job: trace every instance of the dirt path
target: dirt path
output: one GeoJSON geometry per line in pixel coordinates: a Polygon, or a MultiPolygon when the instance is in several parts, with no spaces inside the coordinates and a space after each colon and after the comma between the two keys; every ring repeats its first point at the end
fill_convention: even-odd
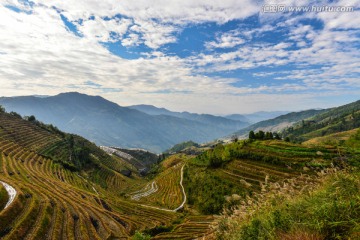
{"type": "Polygon", "coordinates": [[[17,192],[13,187],[8,184],[4,182],[0,181],[0,182],[5,188],[8,193],[9,197],[8,201],[4,208],[5,209],[13,202],[16,196],[17,192]]]}
{"type": "Polygon", "coordinates": [[[138,193],[132,196],[131,198],[132,200],[136,200],[136,201],[140,200],[140,198],[149,196],[150,195],[154,193],[158,190],[158,186],[157,186],[155,181],[153,181],[151,185],[149,184],[144,188],[146,189],[144,189],[138,193]],[[144,191],[145,190],[147,191],[144,191]]]}
{"type": "Polygon", "coordinates": [[[187,198],[185,190],[183,184],[183,170],[185,165],[183,165],[181,169],[181,177],[180,184],[182,189],[183,195],[183,199],[184,197],[183,201],[179,207],[173,210],[175,212],[181,209],[181,207],[182,209],[184,205],[186,202],[187,198]]]}
{"type": "MultiPolygon", "coordinates": [[[[183,170],[185,165],[183,165],[181,169],[181,174],[180,185],[182,189],[183,197],[184,198],[183,201],[180,206],[172,210],[170,209],[161,208],[152,206],[146,205],[141,204],[141,206],[155,209],[159,210],[172,212],[176,212],[184,207],[185,204],[187,199],[186,193],[183,184],[183,170]]],[[[151,185],[150,192],[154,189],[151,185]]],[[[152,185],[155,183],[155,184],[157,183],[153,182],[152,185]]],[[[147,194],[149,191],[149,190],[146,192],[147,194]]],[[[131,198],[134,199],[134,196],[131,198]]],[[[149,193],[148,195],[150,195],[149,193]]]]}

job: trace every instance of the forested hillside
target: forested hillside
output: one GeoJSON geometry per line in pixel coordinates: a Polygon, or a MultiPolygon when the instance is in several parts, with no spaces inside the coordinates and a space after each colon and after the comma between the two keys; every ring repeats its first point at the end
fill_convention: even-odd
{"type": "Polygon", "coordinates": [[[275,132],[280,131],[286,128],[291,126],[299,121],[312,117],[320,113],[328,111],[326,110],[305,110],[307,111],[294,112],[285,114],[275,118],[262,121],[249,126],[238,131],[233,134],[233,135],[237,136],[242,139],[246,139],[248,137],[248,133],[251,131],[270,131],[275,132]]]}
{"type": "Polygon", "coordinates": [[[317,137],[328,135],[334,133],[345,131],[353,129],[360,127],[360,99],[359,101],[342,106],[336,108],[330,109],[324,112],[303,120],[293,126],[288,128],[284,130],[283,135],[295,141],[299,141],[301,142],[312,138],[317,137]]]}

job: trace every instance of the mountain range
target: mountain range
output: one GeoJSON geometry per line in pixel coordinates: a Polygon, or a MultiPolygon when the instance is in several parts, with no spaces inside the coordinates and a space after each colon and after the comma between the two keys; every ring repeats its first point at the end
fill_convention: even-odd
{"type": "Polygon", "coordinates": [[[350,130],[354,128],[360,127],[359,110],[360,112],[360,100],[348,104],[337,107],[325,109],[313,109],[297,112],[288,113],[274,118],[258,122],[239,130],[223,139],[229,141],[233,136],[237,136],[240,139],[247,139],[250,131],[256,132],[260,131],[279,132],[284,138],[288,137],[293,140],[301,142],[308,139],[321,136],[328,135],[332,133],[350,130]]]}
{"type": "Polygon", "coordinates": [[[114,146],[128,148],[140,148],[156,152],[161,152],[180,142],[191,140],[197,142],[206,142],[231,133],[249,125],[249,123],[243,121],[233,120],[222,117],[205,114],[179,113],[169,111],[165,109],[161,109],[151,106],[142,106],[122,107],[99,96],[91,96],[74,92],[45,97],[28,96],[18,97],[4,97],[0,98],[0,105],[4,106],[8,112],[13,111],[25,116],[35,115],[37,119],[45,123],[50,123],[64,131],[77,134],[83,136],[99,145],[114,146]]]}
{"type": "Polygon", "coordinates": [[[249,114],[233,114],[222,116],[216,116],[208,114],[199,114],[186,112],[174,112],[164,108],[160,108],[150,105],[140,104],[142,105],[137,105],[129,106],[129,108],[135,109],[150,115],[167,115],[192,120],[209,122],[214,123],[221,123],[225,118],[231,120],[244,122],[252,124],[265,120],[271,119],[289,113],[288,111],[273,111],[269,112],[263,111],[256,112],[249,114]]]}
{"type": "MultiPolygon", "coordinates": [[[[276,132],[281,131],[287,128],[304,119],[306,119],[314,116],[323,112],[329,111],[326,109],[320,110],[316,110],[312,109],[311,110],[307,110],[298,112],[293,112],[282,115],[274,118],[261,121],[251,125],[239,130],[232,134],[238,136],[238,138],[243,139],[249,138],[248,137],[248,135],[250,131],[267,131],[276,132]]],[[[231,136],[227,137],[230,138],[231,136]]]]}
{"type": "Polygon", "coordinates": [[[225,117],[229,119],[235,120],[244,121],[248,122],[252,124],[265,120],[272,119],[285,114],[289,113],[289,111],[269,111],[271,112],[264,111],[260,111],[258,112],[257,112],[249,114],[236,114],[226,115],[225,117]]]}
{"type": "MultiPolygon", "coordinates": [[[[224,116],[218,116],[207,114],[200,114],[185,112],[176,112],[150,105],[136,105],[124,107],[98,96],[91,96],[75,92],[63,93],[54,96],[36,96],[0,97],[0,105],[4,106],[8,112],[13,111],[25,116],[35,115],[37,120],[54,125],[63,131],[80,135],[92,141],[98,145],[126,148],[137,148],[158,153],[162,152],[181,142],[192,141],[200,143],[209,142],[217,139],[230,140],[232,135],[242,139],[247,138],[249,131],[264,131],[281,132],[297,123],[315,116],[321,114],[329,118],[328,114],[332,115],[343,108],[347,110],[351,108],[357,109],[358,102],[336,108],[326,109],[314,109],[290,113],[286,111],[268,112],[258,112],[251,114],[235,114],[224,116]],[[262,120],[253,124],[251,122],[262,120]]],[[[286,135],[291,135],[287,130],[286,135]]]]}

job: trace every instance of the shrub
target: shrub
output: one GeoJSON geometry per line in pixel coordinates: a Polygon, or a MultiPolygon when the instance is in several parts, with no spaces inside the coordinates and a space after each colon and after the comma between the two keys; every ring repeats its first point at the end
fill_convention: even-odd
{"type": "Polygon", "coordinates": [[[151,236],[144,234],[138,231],[136,231],[132,238],[132,240],[150,240],[151,238],[151,236]]]}

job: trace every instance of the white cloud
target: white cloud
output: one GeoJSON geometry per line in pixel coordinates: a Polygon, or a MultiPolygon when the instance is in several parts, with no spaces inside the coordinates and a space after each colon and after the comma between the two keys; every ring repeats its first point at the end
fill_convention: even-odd
{"type": "MultiPolygon", "coordinates": [[[[270,22],[256,28],[243,28],[218,35],[216,39],[207,43],[214,51],[209,54],[204,53],[183,59],[176,56],[169,56],[160,50],[161,46],[178,41],[176,36],[188,25],[211,21],[219,24],[236,19],[242,19],[252,15],[261,9],[253,2],[229,0],[217,1],[167,1],[163,0],[141,1],[114,1],[108,0],[50,1],[36,0],[33,7],[21,5],[16,1],[0,1],[1,5],[12,5],[32,13],[21,12],[17,13],[4,7],[0,7],[0,76],[1,94],[6,95],[47,94],[78,90],[89,94],[100,94],[124,105],[142,103],[149,103],[167,107],[177,110],[226,113],[262,110],[277,106],[274,110],[286,107],[289,102],[302,101],[295,107],[304,109],[316,100],[318,93],[313,95],[305,93],[308,89],[325,89],[330,90],[322,94],[358,93],[359,82],[358,73],[360,72],[358,48],[354,47],[359,38],[357,29],[345,29],[353,26],[342,19],[344,15],[335,15],[336,21],[325,15],[312,15],[325,23],[325,29],[317,29],[300,23],[300,19],[307,19],[310,15],[287,19],[281,26],[270,22]],[[295,80],[290,83],[262,84],[256,87],[250,85],[233,86],[242,79],[234,78],[207,77],[202,74],[242,69],[246,70],[261,67],[285,66],[291,63],[304,69],[284,72],[278,80],[295,80]],[[129,60],[113,55],[98,42],[111,42],[120,41],[123,46],[132,47],[144,44],[155,50],[136,60],[129,60]],[[274,43],[260,42],[255,41],[264,34],[276,31],[283,26],[291,30],[287,37],[274,43]],[[75,24],[82,37],[77,36],[67,29],[58,11],[75,24]],[[226,53],[217,53],[215,48],[225,48],[226,53]],[[102,87],[95,88],[88,84],[89,81],[102,87]],[[312,69],[312,65],[324,65],[319,69],[312,69]],[[352,93],[349,86],[356,86],[352,93]],[[299,94],[283,94],[291,91],[299,94]]],[[[273,75],[258,73],[256,77],[277,77],[273,75]]],[[[346,15],[345,19],[350,20],[350,16],[346,15]]]]}
{"type": "Polygon", "coordinates": [[[153,21],[136,20],[135,23],[137,24],[131,27],[131,31],[136,33],[141,34],[142,42],[143,40],[144,44],[153,49],[156,49],[165,44],[172,43],[176,42],[177,38],[173,34],[178,31],[178,28],[172,25],[166,24],[160,24],[153,21]]]}
{"type": "MultiPolygon", "coordinates": [[[[81,19],[84,20],[83,25],[78,24],[79,30],[83,32],[86,37],[91,37],[98,41],[109,40],[111,41],[110,32],[114,32],[121,37],[128,26],[128,21],[123,24],[117,22],[105,21],[101,18],[108,17],[112,18],[119,15],[133,20],[136,25],[132,29],[141,35],[142,42],[150,48],[156,49],[163,45],[176,42],[176,36],[174,36],[179,30],[179,26],[184,26],[188,24],[194,24],[211,21],[221,24],[232,20],[245,18],[254,14],[260,10],[259,4],[250,0],[237,1],[235,0],[200,0],[196,1],[190,0],[177,1],[159,0],[140,0],[136,1],[128,0],[122,0],[121,2],[114,0],[105,0],[101,1],[91,0],[76,0],[68,1],[56,0],[52,1],[38,0],[34,0],[34,2],[50,8],[55,7],[60,10],[62,14],[75,24],[81,19]],[[95,17],[95,20],[89,20],[90,17],[95,17]]],[[[133,35],[132,37],[127,37],[125,41],[125,46],[129,46],[138,44],[133,35]]]]}
{"type": "Polygon", "coordinates": [[[154,53],[155,58],[130,60],[123,59],[113,55],[98,43],[86,38],[77,37],[66,29],[58,13],[53,9],[34,7],[33,14],[17,13],[5,8],[0,8],[0,14],[6,23],[0,29],[8,34],[0,34],[0,48],[5,53],[0,55],[0,83],[2,87],[2,94],[12,94],[14,89],[23,94],[54,94],[60,92],[78,90],[73,87],[80,87],[82,91],[89,93],[101,93],[102,89],[121,89],[128,94],[139,96],[140,93],[155,93],[165,89],[173,92],[220,93],[225,93],[233,88],[229,85],[235,80],[210,78],[193,74],[192,69],[182,59],[154,53]],[[91,87],[86,88],[84,83],[90,81],[103,87],[96,90],[91,87]]]}
{"type": "Polygon", "coordinates": [[[80,33],[82,33],[84,37],[89,38],[90,40],[94,39],[95,41],[108,42],[114,42],[122,39],[123,35],[127,32],[131,24],[132,26],[132,21],[128,19],[117,19],[105,20],[99,17],[92,17],[94,18],[85,20],[80,23],[76,24],[80,33]]]}
{"type": "Polygon", "coordinates": [[[217,48],[232,48],[234,47],[242,44],[246,42],[245,41],[243,38],[239,37],[240,33],[239,31],[232,31],[224,33],[223,33],[216,37],[216,41],[214,41],[206,42],[205,45],[208,49],[217,48]]]}
{"type": "Polygon", "coordinates": [[[130,33],[132,34],[130,34],[125,38],[121,40],[122,45],[126,47],[131,47],[140,45],[142,41],[140,39],[138,34],[130,33]]]}

